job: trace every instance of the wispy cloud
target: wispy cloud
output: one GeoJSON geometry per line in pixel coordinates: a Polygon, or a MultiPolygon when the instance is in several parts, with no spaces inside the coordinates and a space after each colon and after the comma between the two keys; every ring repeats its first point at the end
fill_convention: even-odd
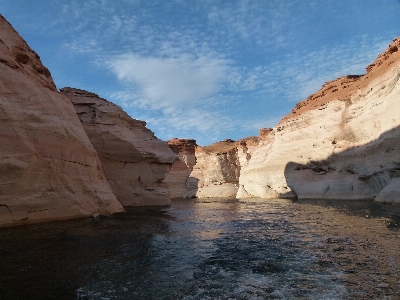
{"type": "Polygon", "coordinates": [[[339,44],[329,48],[323,47],[308,52],[304,51],[295,51],[285,56],[283,60],[276,61],[251,69],[245,69],[241,70],[241,80],[237,84],[237,88],[248,89],[267,100],[285,102],[297,102],[306,98],[311,94],[320,89],[322,84],[329,80],[335,79],[338,77],[353,74],[364,74],[366,66],[373,62],[377,55],[385,49],[390,41],[379,37],[371,39],[368,37],[365,36],[349,41],[345,44],[339,44]]]}
{"type": "Polygon", "coordinates": [[[301,100],[320,89],[321,85],[327,81],[342,76],[353,74],[364,74],[366,66],[373,62],[377,55],[386,48],[390,40],[379,38],[374,38],[363,36],[349,41],[345,44],[339,44],[329,48],[324,47],[308,53],[296,53],[288,56],[288,62],[292,67],[287,66],[286,69],[292,71],[282,75],[287,79],[292,80],[293,84],[289,85],[286,94],[289,99],[296,102],[301,100]]]}
{"type": "Polygon", "coordinates": [[[251,41],[256,44],[273,44],[276,46],[289,42],[282,38],[283,32],[290,20],[290,8],[294,3],[273,0],[262,2],[249,0],[236,1],[226,2],[222,5],[214,4],[208,13],[208,19],[211,25],[215,26],[219,29],[218,34],[227,35],[236,40],[239,38],[247,42],[251,41]]]}
{"type": "Polygon", "coordinates": [[[211,96],[220,91],[223,83],[226,79],[229,68],[229,64],[227,60],[207,57],[201,57],[195,58],[190,55],[183,54],[179,57],[175,58],[145,57],[131,53],[127,53],[110,60],[108,66],[117,77],[122,81],[126,83],[129,89],[132,85],[137,91],[130,100],[143,108],[154,109],[163,109],[183,107],[191,108],[200,104],[207,104],[211,96]]]}

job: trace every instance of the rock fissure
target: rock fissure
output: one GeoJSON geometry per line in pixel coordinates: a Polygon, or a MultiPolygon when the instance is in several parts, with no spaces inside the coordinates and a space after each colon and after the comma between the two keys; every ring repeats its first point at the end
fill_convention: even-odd
{"type": "Polygon", "coordinates": [[[92,168],[93,166],[92,165],[79,162],[71,160],[64,159],[57,157],[55,157],[43,155],[41,156],[45,159],[53,159],[66,162],[80,165],[87,167],[88,167],[92,168]]]}

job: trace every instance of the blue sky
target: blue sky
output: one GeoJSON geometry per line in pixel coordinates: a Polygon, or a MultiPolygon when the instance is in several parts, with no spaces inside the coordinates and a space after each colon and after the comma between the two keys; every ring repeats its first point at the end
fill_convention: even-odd
{"type": "Polygon", "coordinates": [[[260,128],[272,127],[300,101],[319,89],[324,82],[348,74],[363,74],[367,65],[396,37],[400,35],[400,0],[394,0],[228,0],[56,0],[0,0],[0,11],[38,54],[51,72],[58,88],[69,86],[91,91],[121,106],[131,117],[146,121],[157,137],[166,140],[175,137],[196,139],[200,145],[207,145],[227,138],[238,139],[257,134],[260,128]]]}

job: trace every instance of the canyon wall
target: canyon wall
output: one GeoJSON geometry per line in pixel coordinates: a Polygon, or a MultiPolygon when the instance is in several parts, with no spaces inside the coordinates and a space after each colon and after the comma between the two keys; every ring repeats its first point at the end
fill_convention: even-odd
{"type": "Polygon", "coordinates": [[[197,147],[195,152],[196,156],[196,163],[191,174],[192,180],[197,180],[197,189],[195,192],[196,197],[235,197],[237,190],[237,184],[239,179],[240,169],[237,152],[236,143],[231,140],[226,140],[206,147],[197,147]]]}
{"type": "Polygon", "coordinates": [[[272,129],[262,129],[259,136],[237,141],[227,140],[205,147],[195,147],[196,162],[188,180],[193,183],[188,194],[199,197],[230,197],[245,198],[249,197],[272,198],[329,199],[375,199],[376,201],[394,203],[400,201],[400,38],[398,38],[368,67],[366,75],[348,75],[325,83],[320,90],[300,103],[272,129]]]}
{"type": "Polygon", "coordinates": [[[190,198],[195,196],[195,192],[197,187],[197,180],[190,175],[196,162],[195,149],[197,146],[196,141],[192,139],[180,139],[174,138],[167,142],[170,148],[179,158],[173,163],[170,171],[167,175],[164,181],[167,184],[170,198],[190,198]],[[191,181],[194,179],[194,182],[191,181]]]}
{"type": "Polygon", "coordinates": [[[40,58],[27,44],[4,18],[0,14],[0,187],[0,227],[46,221],[89,216],[96,213],[107,214],[124,210],[116,199],[104,175],[99,159],[82,126],[69,99],[58,93],[49,71],[41,62],[40,58]]]}
{"type": "Polygon", "coordinates": [[[0,227],[88,216],[98,213],[105,215],[123,210],[123,206],[148,205],[166,205],[170,203],[169,198],[206,197],[332,199],[374,199],[381,202],[400,203],[400,38],[396,39],[367,69],[367,74],[345,76],[326,83],[320,90],[300,103],[272,129],[262,129],[259,136],[236,141],[228,140],[204,147],[197,146],[194,139],[172,139],[167,143],[156,138],[153,132],[146,128],[146,122],[132,119],[119,107],[93,93],[67,87],[58,92],[48,69],[42,64],[40,58],[0,14],[0,227]]]}
{"type": "Polygon", "coordinates": [[[400,202],[400,119],[399,115],[400,107],[400,38],[397,38],[367,69],[367,73],[362,76],[345,76],[324,84],[321,90],[296,105],[292,113],[282,119],[279,123],[269,134],[267,139],[263,141],[252,151],[250,161],[242,166],[237,197],[288,198],[297,197],[301,199],[375,199],[382,202],[400,202]]]}
{"type": "Polygon", "coordinates": [[[249,153],[254,146],[258,145],[259,137],[250,137],[236,142],[229,139],[205,147],[197,146],[193,140],[183,139],[174,139],[167,142],[173,150],[178,156],[179,160],[174,165],[166,180],[170,188],[170,194],[172,198],[209,197],[235,197],[237,193],[241,166],[245,164],[251,157],[249,153]]]}
{"type": "Polygon", "coordinates": [[[173,153],[166,142],[158,139],[150,129],[146,128],[146,122],[133,119],[118,106],[100,97],[96,94],[73,88],[62,88],[61,93],[70,99],[83,126],[101,161],[105,175],[117,199],[125,206],[168,205],[170,201],[168,194],[168,187],[164,180],[170,170],[173,163],[178,160],[177,156],[173,153]]]}

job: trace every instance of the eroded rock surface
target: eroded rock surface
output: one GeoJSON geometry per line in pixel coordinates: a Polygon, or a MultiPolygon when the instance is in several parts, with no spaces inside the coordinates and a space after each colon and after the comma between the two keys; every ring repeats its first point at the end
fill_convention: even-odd
{"type": "Polygon", "coordinates": [[[190,175],[196,162],[195,149],[197,146],[195,139],[181,139],[175,138],[168,141],[167,142],[171,150],[177,155],[179,159],[173,163],[172,167],[170,171],[166,177],[164,181],[168,186],[170,198],[190,198],[196,196],[193,192],[197,187],[196,179],[193,179],[190,175]]]}
{"type": "Polygon", "coordinates": [[[96,94],[73,88],[64,88],[59,91],[71,100],[87,134],[99,156],[107,179],[118,200],[125,206],[168,205],[170,201],[168,194],[168,187],[164,180],[172,165],[178,159],[166,142],[158,139],[150,129],[146,128],[146,122],[133,119],[118,106],[100,97],[96,94]]]}
{"type": "Polygon", "coordinates": [[[0,14],[0,215],[0,227],[54,220],[83,217],[97,213],[106,214],[124,210],[111,190],[102,170],[99,159],[84,130],[70,101],[58,92],[49,71],[41,62],[40,58],[27,44],[4,18],[0,14]]]}
{"type": "Polygon", "coordinates": [[[300,198],[353,199],[376,198],[377,201],[392,202],[400,202],[399,178],[400,174],[400,50],[400,38],[397,38],[367,69],[367,73],[362,76],[347,76],[328,82],[317,92],[298,104],[290,115],[285,117],[251,153],[251,158],[247,164],[243,165],[239,181],[240,187],[238,197],[245,195],[253,197],[296,197],[300,198]]]}
{"type": "Polygon", "coordinates": [[[214,143],[213,145],[202,147],[198,145],[195,149],[196,163],[188,179],[187,184],[189,191],[189,195],[199,197],[235,197],[238,191],[239,178],[241,170],[241,166],[246,163],[250,158],[249,149],[258,143],[258,137],[250,137],[235,142],[235,141],[228,139],[221,142],[214,143]]]}

